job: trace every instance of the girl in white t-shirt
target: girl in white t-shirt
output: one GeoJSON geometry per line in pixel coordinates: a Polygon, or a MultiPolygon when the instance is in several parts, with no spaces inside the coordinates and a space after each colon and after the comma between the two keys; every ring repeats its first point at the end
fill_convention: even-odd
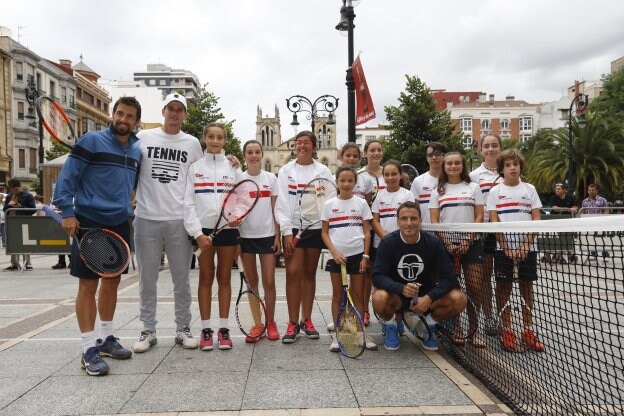
{"type": "MultiPolygon", "coordinates": [[[[369,220],[372,216],[366,201],[355,196],[353,192],[357,182],[357,173],[351,166],[340,166],[336,172],[336,181],[339,192],[338,196],[329,200],[325,204],[321,218],[322,222],[322,239],[329,251],[331,257],[327,262],[325,270],[330,272],[333,290],[332,299],[332,313],[333,321],[336,322],[341,300],[342,289],[341,264],[346,264],[347,272],[350,276],[350,290],[353,295],[355,304],[360,312],[364,307],[363,291],[364,275],[368,267],[370,240],[369,220]]],[[[338,341],[334,338],[330,347],[330,351],[339,352],[338,341]]],[[[377,345],[367,338],[366,343],[366,349],[377,349],[377,345]]]]}
{"type": "Polygon", "coordinates": [[[402,174],[401,163],[396,160],[388,160],[383,167],[383,175],[386,187],[378,193],[377,197],[373,203],[372,208],[373,219],[372,224],[375,234],[372,247],[377,248],[381,239],[387,234],[398,229],[397,218],[397,209],[403,202],[410,201],[414,202],[415,198],[413,194],[401,186],[402,174]]]}
{"type": "MultiPolygon", "coordinates": [[[[487,205],[490,190],[495,186],[503,181],[497,170],[496,163],[496,159],[502,150],[502,141],[499,135],[494,133],[490,133],[480,139],[479,148],[480,152],[483,159],[483,163],[470,173],[470,179],[479,186],[483,195],[484,205],[487,205]]],[[[496,245],[495,233],[485,233],[482,239],[484,253],[482,267],[482,280],[481,289],[483,300],[482,304],[485,315],[484,326],[484,330],[486,334],[492,336],[497,335],[499,331],[498,327],[497,320],[493,313],[492,301],[493,297],[492,282],[494,256],[496,245]]],[[[484,222],[489,222],[489,212],[485,209],[484,216],[484,222]]]]}
{"type": "MultiPolygon", "coordinates": [[[[260,142],[253,140],[248,140],[243,147],[243,153],[247,169],[243,174],[242,179],[250,179],[257,183],[260,190],[260,196],[253,210],[239,227],[242,265],[247,279],[255,293],[259,293],[258,288],[259,278],[256,263],[256,255],[259,255],[262,275],[262,284],[267,315],[267,338],[272,341],[279,340],[280,336],[274,319],[276,298],[275,277],[275,255],[281,252],[281,241],[279,227],[274,217],[274,209],[277,197],[277,178],[274,174],[261,169],[263,150],[260,142]]],[[[252,328],[250,336],[246,337],[246,342],[251,343],[259,340],[252,328]]],[[[261,334],[262,326],[254,329],[261,334]]]]}
{"type": "MultiPolygon", "coordinates": [[[[464,157],[459,152],[450,152],[445,155],[437,187],[431,193],[429,204],[431,223],[482,223],[484,210],[483,196],[477,184],[471,182],[464,157]]],[[[481,285],[481,266],[483,259],[483,248],[477,233],[445,232],[439,234],[450,256],[460,268],[455,271],[459,280],[463,269],[467,295],[470,300],[467,307],[469,322],[470,341],[475,348],[484,348],[486,343],[478,329],[478,314],[481,309],[482,300],[481,285]]],[[[463,329],[460,322],[457,318],[454,323],[453,339],[456,344],[463,345],[464,341],[463,329]]]]}
{"type": "MultiPolygon", "coordinates": [[[[358,174],[356,187],[353,192],[357,196],[365,200],[371,206],[373,193],[377,192],[378,185],[373,173],[364,171],[358,174]]],[[[371,273],[373,265],[373,260],[371,256],[367,270],[364,274],[364,284],[362,287],[362,294],[364,301],[363,305],[364,309],[360,311],[363,315],[365,326],[368,326],[370,321],[369,304],[369,300],[372,286],[371,273]]],[[[340,150],[339,158],[344,165],[355,168],[359,165],[361,157],[360,147],[354,143],[346,143],[340,150]]],[[[332,321],[327,327],[329,332],[334,330],[334,325],[332,321]]],[[[370,147],[372,143],[368,142],[366,145],[370,147]]],[[[377,145],[373,145],[374,150],[377,145]]]]}

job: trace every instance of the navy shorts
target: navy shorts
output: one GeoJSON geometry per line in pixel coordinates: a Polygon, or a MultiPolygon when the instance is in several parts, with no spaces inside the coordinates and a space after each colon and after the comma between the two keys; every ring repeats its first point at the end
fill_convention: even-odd
{"type": "MultiPolygon", "coordinates": [[[[76,277],[86,279],[99,279],[100,276],[87,267],[80,256],[79,252],[78,239],[73,237],[71,256],[71,261],[70,274],[76,277]]],[[[130,247],[130,223],[127,221],[115,226],[104,225],[93,221],[80,215],[76,215],[76,219],[79,221],[81,228],[106,228],[120,235],[130,247]]],[[[128,272],[128,268],[121,273],[126,275],[128,272]]]]}
{"type": "MultiPolygon", "coordinates": [[[[303,232],[296,248],[306,248],[325,249],[326,247],[322,239],[321,234],[321,229],[308,229],[307,231],[303,232]]],[[[298,232],[298,229],[292,229],[293,236],[296,236],[298,232]]]]}
{"type": "Polygon", "coordinates": [[[273,254],[274,252],[275,236],[269,236],[271,237],[255,238],[240,238],[241,251],[242,253],[257,254],[273,254]]]}
{"type": "MultiPolygon", "coordinates": [[[[480,240],[473,240],[473,241],[468,249],[461,257],[461,264],[481,264],[483,260],[483,247],[480,240]]],[[[449,256],[453,262],[453,256],[449,255],[449,256]]]]}
{"type": "MultiPolygon", "coordinates": [[[[215,237],[213,241],[213,246],[217,247],[220,246],[237,246],[240,242],[240,237],[238,229],[233,228],[231,229],[222,229],[215,237]]],[[[202,228],[203,234],[209,236],[215,229],[202,228]]]]}
{"type": "MultiPolygon", "coordinates": [[[[347,257],[347,272],[349,275],[358,274],[363,274],[359,270],[360,263],[362,259],[363,253],[353,255],[347,257]]],[[[333,273],[341,273],[341,266],[334,261],[334,259],[329,259],[326,264],[325,271],[333,273]]]]}
{"type": "Polygon", "coordinates": [[[496,250],[496,237],[495,233],[486,233],[482,234],[481,239],[483,246],[483,250],[485,254],[494,255],[496,250]]]}
{"type": "MultiPolygon", "coordinates": [[[[514,281],[513,270],[513,261],[505,255],[503,251],[496,251],[494,260],[495,276],[496,281],[514,281]]],[[[534,281],[538,280],[537,273],[537,252],[530,251],[524,261],[518,263],[517,278],[518,280],[529,281],[534,281]]]]}

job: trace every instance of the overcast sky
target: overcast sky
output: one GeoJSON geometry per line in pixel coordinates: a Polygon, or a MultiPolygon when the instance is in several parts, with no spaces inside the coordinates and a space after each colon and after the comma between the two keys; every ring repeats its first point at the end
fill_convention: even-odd
{"type": "MultiPolygon", "coordinates": [[[[291,113],[286,109],[285,98],[300,93],[313,100],[322,94],[333,94],[341,99],[337,113],[339,142],[346,141],[347,102],[345,80],[347,61],[347,39],[334,29],[339,20],[340,0],[131,0],[88,1],[4,0],[0,9],[0,25],[10,28],[16,41],[20,25],[20,41],[42,57],[56,61],[64,57],[76,63],[82,53],[85,63],[106,79],[131,80],[133,72],[145,70],[148,63],[162,63],[171,67],[192,70],[219,98],[226,119],[235,121],[233,129],[242,142],[255,136],[256,105],[272,116],[275,103],[280,107],[283,136],[291,136],[291,113]]],[[[384,106],[396,105],[398,96],[405,87],[405,74],[419,76],[430,88],[454,91],[483,91],[501,98],[508,94],[532,103],[558,100],[575,80],[596,80],[610,70],[610,62],[624,54],[624,0],[609,0],[362,0],[355,10],[355,52],[359,51],[378,117],[367,124],[371,126],[385,122],[384,106]]]]}

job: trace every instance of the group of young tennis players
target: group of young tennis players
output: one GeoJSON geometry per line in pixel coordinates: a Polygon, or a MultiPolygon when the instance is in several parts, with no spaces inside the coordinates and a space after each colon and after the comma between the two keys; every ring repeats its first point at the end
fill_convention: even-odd
{"type": "MultiPolygon", "coordinates": [[[[326,330],[334,331],[342,290],[340,264],[346,264],[354,301],[367,326],[372,318],[369,309],[376,249],[384,236],[397,229],[397,208],[407,201],[419,202],[422,222],[438,223],[537,220],[541,206],[534,187],[520,180],[525,163],[516,151],[503,151],[500,137],[493,135],[484,136],[479,145],[484,162],[470,174],[461,153],[448,153],[441,143],[430,143],[427,148],[429,171],[415,178],[409,190],[402,188],[402,164],[394,159],[383,163],[383,145],[377,139],[367,142],[362,153],[356,144],[346,143],[338,153],[342,164],[334,174],[316,159],[317,139],[311,131],[297,133],[294,142],[295,158],[281,168],[277,176],[262,169],[263,149],[259,141],[249,140],[243,147],[245,171],[223,152],[228,133],[224,125],[215,122],[205,127],[201,138],[206,150],[200,155],[195,144],[188,143],[174,151],[157,150],[189,138],[180,128],[187,115],[185,98],[172,93],[163,103],[164,127],[140,132],[138,141],[143,157],[138,180],[135,241],[140,277],[140,318],[145,328],[133,348],[134,352],[147,352],[156,342],[156,287],[158,263],[163,244],[170,260],[176,306],[176,342],[186,348],[214,349],[213,334],[217,331],[217,347],[225,351],[234,345],[230,336],[231,268],[238,255],[250,285],[257,293],[261,278],[267,314],[266,338],[293,344],[301,334],[314,340],[320,337],[312,318],[319,258],[323,249],[330,251],[325,270],[330,272],[332,287],[332,320],[326,330]],[[260,197],[252,212],[242,221],[233,221],[212,239],[223,196],[242,179],[251,179],[259,185],[260,197]],[[320,221],[298,236],[302,226],[299,203],[301,191],[315,178],[326,178],[338,187],[338,196],[325,202],[320,221]],[[185,236],[193,237],[200,250],[198,300],[202,327],[198,342],[190,330],[190,289],[188,285],[188,268],[192,252],[189,239],[183,242],[177,229],[182,224],[185,236]],[[285,259],[288,323],[281,337],[275,320],[275,256],[281,253],[285,259]],[[174,177],[161,174],[164,153],[169,164],[174,159],[181,163],[174,177]],[[215,275],[218,283],[218,319],[211,312],[212,288],[215,275]],[[366,158],[365,168],[358,170],[362,157],[366,158]],[[260,260],[260,277],[257,272],[256,255],[260,260]]],[[[544,346],[535,335],[530,311],[533,299],[531,282],[537,278],[535,250],[531,236],[482,240],[476,235],[458,238],[439,234],[450,256],[459,256],[463,271],[465,291],[471,300],[468,309],[471,336],[466,340],[476,348],[485,348],[486,344],[478,328],[478,312],[485,314],[485,333],[500,336],[502,347],[513,352],[517,335],[510,329],[509,316],[502,315],[502,328],[492,309],[491,273],[495,266],[497,305],[504,305],[511,294],[514,266],[518,268],[521,293],[529,307],[529,312],[523,314],[524,329],[520,336],[534,351],[544,351],[544,346]]],[[[93,346],[95,309],[90,307],[87,320],[80,320],[84,352],[81,364],[90,375],[106,374],[109,370],[99,355],[123,359],[132,356],[112,335],[112,314],[108,312],[104,336],[93,346]]],[[[401,325],[398,317],[382,322],[385,348],[397,350],[401,325]]],[[[377,350],[377,345],[368,335],[365,340],[366,349],[377,350]]],[[[437,341],[433,338],[423,347],[437,350],[437,341]]],[[[329,350],[340,351],[334,336],[329,350]]],[[[262,338],[247,336],[246,342],[257,342],[262,338]]],[[[78,159],[85,156],[74,150],[71,157],[78,159]]],[[[454,340],[464,344],[464,339],[458,335],[454,340]]],[[[455,332],[463,331],[458,323],[455,332]]]]}

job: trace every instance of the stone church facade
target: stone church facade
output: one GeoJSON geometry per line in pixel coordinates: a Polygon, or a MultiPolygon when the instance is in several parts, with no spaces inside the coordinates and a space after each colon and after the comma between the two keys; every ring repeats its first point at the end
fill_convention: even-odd
{"type": "MultiPolygon", "coordinates": [[[[295,157],[294,148],[294,140],[295,134],[287,138],[282,136],[279,110],[275,105],[273,118],[267,114],[263,118],[262,111],[259,105],[257,108],[256,131],[256,140],[262,144],[264,153],[263,164],[263,168],[269,172],[278,173],[279,169],[295,157]]],[[[338,161],[338,149],[336,146],[336,125],[327,125],[328,117],[325,116],[316,118],[315,123],[315,134],[318,140],[318,152],[317,150],[318,161],[328,166],[333,173],[340,164],[338,161]]]]}

